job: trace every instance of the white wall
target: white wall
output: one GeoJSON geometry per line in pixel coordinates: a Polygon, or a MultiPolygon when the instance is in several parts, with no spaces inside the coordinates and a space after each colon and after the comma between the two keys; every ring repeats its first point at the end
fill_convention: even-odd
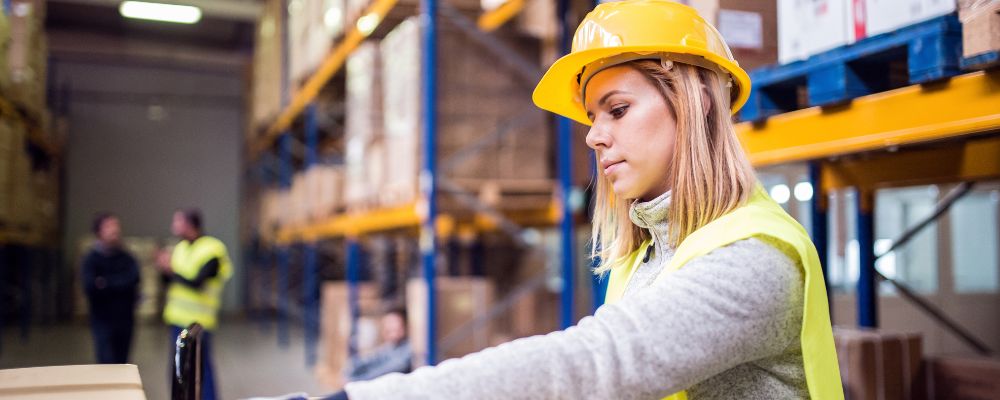
{"type": "Polygon", "coordinates": [[[81,237],[88,234],[90,220],[94,212],[108,209],[122,218],[126,236],[168,237],[171,214],[178,207],[198,206],[204,213],[206,232],[225,242],[235,263],[236,275],[226,289],[224,307],[230,311],[239,306],[243,278],[238,230],[243,122],[243,82],[239,74],[231,72],[164,67],[155,64],[120,61],[62,60],[54,58],[50,66],[55,85],[68,84],[70,108],[65,175],[66,220],[64,242],[69,258],[81,237]],[[162,107],[162,119],[151,118],[151,107],[162,107]]]}

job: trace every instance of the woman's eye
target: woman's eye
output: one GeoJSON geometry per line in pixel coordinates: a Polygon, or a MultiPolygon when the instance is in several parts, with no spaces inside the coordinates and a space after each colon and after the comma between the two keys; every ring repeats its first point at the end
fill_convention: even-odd
{"type": "Polygon", "coordinates": [[[627,105],[622,105],[614,108],[610,112],[615,119],[619,119],[619,118],[623,117],[626,111],[629,106],[627,105]]]}

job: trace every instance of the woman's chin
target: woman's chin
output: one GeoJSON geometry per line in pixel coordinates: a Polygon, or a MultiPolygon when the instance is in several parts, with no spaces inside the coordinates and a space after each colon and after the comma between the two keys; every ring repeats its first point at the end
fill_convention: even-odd
{"type": "Polygon", "coordinates": [[[641,194],[633,187],[622,182],[620,183],[617,182],[612,184],[613,191],[617,197],[623,199],[632,200],[638,198],[641,194]]]}

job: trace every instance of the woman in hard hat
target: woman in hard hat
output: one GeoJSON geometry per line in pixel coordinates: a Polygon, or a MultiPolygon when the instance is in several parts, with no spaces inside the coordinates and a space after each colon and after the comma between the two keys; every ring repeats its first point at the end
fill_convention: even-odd
{"type": "Polygon", "coordinates": [[[610,276],[606,305],[568,330],[519,340],[407,374],[393,374],[368,382],[353,383],[335,397],[355,399],[658,399],[662,398],[731,399],[843,398],[828,311],[825,287],[816,252],[804,229],[763,192],[735,134],[730,115],[746,102],[751,85],[748,76],[737,64],[719,33],[691,8],[664,0],[634,0],[601,4],[584,19],[575,34],[572,52],[555,63],[540,81],[532,97],[539,107],[591,126],[585,142],[595,150],[600,165],[593,222],[594,256],[603,261],[597,271],[610,276]]]}

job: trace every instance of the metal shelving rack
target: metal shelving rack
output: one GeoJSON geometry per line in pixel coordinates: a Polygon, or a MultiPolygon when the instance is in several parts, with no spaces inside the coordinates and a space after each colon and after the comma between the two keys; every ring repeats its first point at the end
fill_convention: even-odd
{"type": "MultiPolygon", "coordinates": [[[[828,247],[826,197],[833,190],[851,187],[858,188],[857,223],[861,271],[857,285],[859,327],[878,327],[878,307],[877,280],[883,280],[897,287],[902,294],[978,350],[984,349],[955,325],[941,312],[915,295],[904,286],[880,275],[875,267],[873,216],[875,191],[878,187],[990,180],[1000,179],[1000,69],[969,72],[946,79],[863,96],[833,107],[814,107],[773,116],[764,121],[740,123],[736,130],[756,167],[785,163],[808,162],[810,181],[816,190],[813,203],[813,238],[825,267],[828,247]]],[[[912,228],[897,243],[896,247],[943,213],[960,194],[939,207],[940,212],[912,228]]]]}
{"type": "MultiPolygon", "coordinates": [[[[303,320],[305,325],[307,365],[316,362],[315,347],[319,323],[319,264],[316,244],[318,240],[338,238],[344,240],[346,251],[346,272],[352,316],[357,317],[359,311],[357,303],[362,251],[358,239],[367,234],[407,228],[419,232],[419,246],[423,278],[428,288],[427,364],[432,365],[437,362],[435,274],[435,260],[437,256],[437,224],[451,217],[437,211],[439,182],[435,155],[437,130],[436,53],[439,17],[444,16],[459,25],[479,27],[478,35],[485,35],[515,16],[524,6],[524,0],[511,0],[495,10],[481,15],[477,23],[459,19],[464,17],[448,10],[439,10],[438,0],[422,0],[420,9],[423,31],[421,42],[422,48],[423,158],[425,163],[420,172],[420,200],[415,204],[360,213],[344,213],[306,226],[284,227],[278,231],[274,250],[278,275],[278,341],[285,346],[288,342],[290,252],[292,246],[303,245],[303,320]]],[[[307,168],[316,162],[318,145],[315,101],[321,90],[345,64],[347,58],[368,35],[357,27],[352,27],[323,62],[316,73],[309,77],[296,96],[289,101],[275,122],[265,130],[260,140],[250,144],[250,161],[267,164],[269,154],[277,141],[278,184],[285,188],[291,183],[293,142],[292,128],[299,120],[305,131],[303,166],[307,168]]],[[[560,326],[565,328],[575,323],[573,312],[573,268],[575,261],[574,236],[574,210],[567,206],[572,187],[570,121],[560,118],[558,124],[558,201],[519,215],[504,215],[494,210],[487,213],[504,221],[535,226],[561,226],[561,237],[563,291],[561,297],[560,326]]],[[[397,4],[397,0],[375,0],[363,14],[383,21],[397,4]]],[[[574,22],[563,24],[562,52],[567,52],[574,22]]],[[[559,14],[564,21],[568,16],[569,0],[559,0],[559,14]]],[[[497,223],[476,226],[483,230],[495,230],[497,223]]],[[[489,37],[483,36],[477,39],[490,43],[489,37]]],[[[495,51],[503,44],[493,42],[495,51]]]]}
{"type": "MultiPolygon", "coordinates": [[[[12,282],[10,286],[20,286],[20,296],[22,300],[19,325],[21,337],[27,338],[30,330],[33,294],[31,277],[32,267],[40,262],[46,264],[43,273],[51,273],[59,262],[56,249],[55,238],[47,238],[35,232],[25,232],[5,225],[0,231],[0,302],[5,299],[5,281],[9,266],[7,262],[12,256],[18,260],[20,282],[12,282]]],[[[27,140],[29,145],[37,150],[50,164],[50,168],[60,169],[62,146],[50,139],[43,130],[42,125],[36,118],[43,118],[39,116],[29,117],[7,98],[0,98],[0,117],[20,126],[27,131],[27,140]]],[[[12,6],[10,0],[4,0],[2,4],[2,12],[8,16],[12,6]]],[[[3,331],[5,315],[0,315],[0,331],[3,331]]],[[[50,295],[42,301],[51,301],[50,295]]],[[[0,303],[0,312],[6,310],[0,303]]]]}

